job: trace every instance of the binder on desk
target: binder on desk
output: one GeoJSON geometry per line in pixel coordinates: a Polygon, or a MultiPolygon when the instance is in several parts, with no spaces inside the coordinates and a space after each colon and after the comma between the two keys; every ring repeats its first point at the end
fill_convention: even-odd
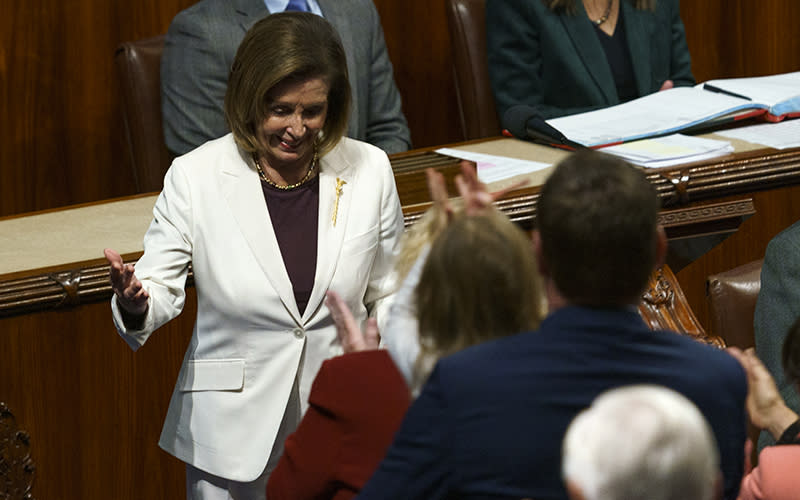
{"type": "Polygon", "coordinates": [[[599,110],[547,120],[548,124],[557,129],[571,140],[593,148],[611,145],[680,132],[694,131],[761,115],[769,121],[779,121],[786,117],[800,116],[800,72],[789,73],[763,77],[712,80],[693,87],[680,87],[654,93],[631,101],[599,110]]]}

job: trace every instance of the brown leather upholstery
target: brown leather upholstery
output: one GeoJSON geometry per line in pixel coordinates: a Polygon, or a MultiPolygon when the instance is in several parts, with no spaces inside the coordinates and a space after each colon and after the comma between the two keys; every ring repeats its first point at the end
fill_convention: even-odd
{"type": "Polygon", "coordinates": [[[743,349],[754,346],[754,333],[753,329],[754,313],[758,294],[760,290],[760,276],[762,260],[757,260],[727,271],[709,276],[706,285],[707,297],[710,311],[712,331],[717,335],[721,336],[729,346],[736,346],[743,349]]]}
{"type": "Polygon", "coordinates": [[[164,175],[172,160],[172,154],[167,150],[163,135],[160,95],[160,65],[165,36],[161,35],[151,38],[122,43],[115,53],[115,64],[122,91],[123,115],[136,188],[138,193],[158,191],[162,189],[164,175]]]}
{"type": "Polygon", "coordinates": [[[453,50],[453,65],[456,94],[464,140],[468,140],[500,135],[501,129],[489,80],[486,44],[485,0],[446,0],[447,17],[453,50]]]}

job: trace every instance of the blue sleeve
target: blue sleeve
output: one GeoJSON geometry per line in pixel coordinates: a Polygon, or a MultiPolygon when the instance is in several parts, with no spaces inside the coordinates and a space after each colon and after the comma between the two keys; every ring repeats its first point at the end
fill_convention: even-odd
{"type": "Polygon", "coordinates": [[[450,418],[449,410],[440,377],[440,370],[438,364],[419,396],[410,408],[386,456],[357,498],[389,500],[394,499],[410,500],[417,499],[433,500],[448,497],[455,482],[451,471],[452,427],[449,422],[450,418]]]}

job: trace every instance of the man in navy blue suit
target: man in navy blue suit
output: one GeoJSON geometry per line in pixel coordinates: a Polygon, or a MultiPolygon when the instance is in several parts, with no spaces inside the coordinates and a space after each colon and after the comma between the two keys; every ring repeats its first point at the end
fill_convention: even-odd
{"type": "Polygon", "coordinates": [[[477,345],[440,360],[419,396],[410,409],[385,458],[358,498],[437,499],[533,498],[537,500],[568,499],[560,474],[562,440],[571,419],[604,391],[619,386],[643,384],[663,385],[684,395],[698,407],[710,424],[719,447],[726,499],[735,500],[742,474],[744,458],[746,378],[738,362],[725,352],[673,332],[648,330],[636,307],[651,272],[663,262],[667,245],[663,229],[656,223],[660,203],[654,189],[641,172],[618,159],[595,152],[577,152],[561,163],[544,185],[537,206],[538,224],[533,243],[548,292],[550,313],[537,330],[477,345]]]}

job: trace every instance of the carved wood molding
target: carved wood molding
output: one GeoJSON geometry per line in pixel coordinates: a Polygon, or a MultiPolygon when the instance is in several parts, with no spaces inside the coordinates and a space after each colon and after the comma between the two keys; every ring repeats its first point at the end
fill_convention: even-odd
{"type": "Polygon", "coordinates": [[[720,337],[708,334],[701,325],[692,311],[684,294],[679,285],[676,277],[668,266],[664,266],[650,275],[647,290],[643,293],[639,308],[639,313],[651,329],[660,329],[684,333],[702,342],[719,347],[725,347],[725,343],[720,337]]]}
{"type": "Polygon", "coordinates": [[[4,402],[0,402],[0,498],[11,500],[34,500],[30,493],[35,475],[35,466],[30,455],[30,437],[27,432],[18,429],[15,418],[4,402]]]}
{"type": "MultiPolygon", "coordinates": [[[[800,183],[800,149],[783,152],[755,152],[742,154],[732,159],[715,163],[650,173],[648,177],[655,186],[667,208],[660,213],[660,221],[670,237],[713,232],[721,227],[730,230],[755,211],[751,199],[720,203],[696,201],[763,189],[800,183]],[[687,206],[675,205],[688,200],[694,202],[687,206]],[[677,184],[670,180],[678,178],[677,184]]],[[[0,318],[33,311],[60,309],[109,299],[111,295],[107,267],[102,264],[60,272],[49,273],[17,279],[0,281],[0,318]]],[[[429,167],[442,171],[450,184],[458,169],[458,160],[424,150],[405,153],[392,158],[392,164],[403,206],[406,227],[412,225],[429,206],[424,170],[429,167]]],[[[531,227],[535,218],[538,186],[516,191],[497,202],[498,207],[512,219],[526,229],[531,227]]]]}

